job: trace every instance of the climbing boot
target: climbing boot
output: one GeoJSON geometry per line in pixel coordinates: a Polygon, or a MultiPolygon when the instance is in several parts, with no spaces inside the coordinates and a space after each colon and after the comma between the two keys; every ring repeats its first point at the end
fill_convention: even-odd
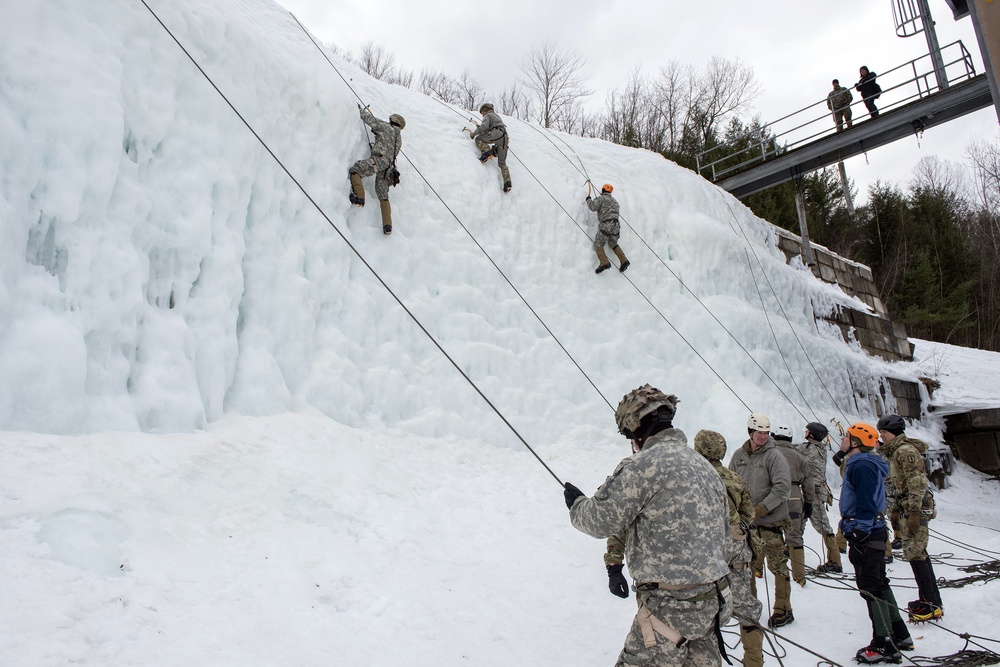
{"type": "Polygon", "coordinates": [[[349,197],[350,202],[356,206],[363,207],[365,203],[365,193],[361,177],[359,174],[351,172],[349,175],[352,191],[349,197]]]}
{"type": "Polygon", "coordinates": [[[380,200],[380,207],[383,226],[383,232],[387,235],[391,234],[392,229],[391,206],[389,200],[380,200]]]}
{"type": "Polygon", "coordinates": [[[622,273],[629,267],[630,263],[622,250],[620,246],[615,246],[613,250],[618,258],[620,265],[619,269],[622,273]]]}
{"type": "Polygon", "coordinates": [[[828,562],[816,568],[816,572],[821,574],[836,573],[838,574],[843,572],[841,565],[836,563],[828,562]]]}
{"type": "Polygon", "coordinates": [[[482,152],[481,156],[479,157],[479,161],[484,164],[490,160],[491,158],[496,157],[496,151],[495,147],[490,149],[482,152]]]}
{"type": "Polygon", "coordinates": [[[824,536],[824,543],[827,553],[827,564],[835,564],[837,567],[836,572],[842,572],[842,562],[835,534],[829,534],[824,536]]]}
{"type": "Polygon", "coordinates": [[[780,627],[791,624],[794,620],[794,616],[792,610],[778,610],[768,619],[768,626],[773,628],[780,627]]]}
{"type": "Polygon", "coordinates": [[[892,627],[892,640],[897,649],[901,651],[912,651],[916,648],[905,622],[901,619],[892,620],[891,629],[892,627]]]}
{"type": "Polygon", "coordinates": [[[508,192],[512,189],[512,185],[510,181],[506,181],[504,184],[503,189],[504,194],[508,192]]]}
{"type": "Polygon", "coordinates": [[[924,600],[915,600],[908,604],[909,620],[915,623],[936,620],[943,616],[943,609],[939,606],[933,604],[924,600]]]}
{"type": "Polygon", "coordinates": [[[789,547],[790,555],[792,579],[801,586],[804,586],[806,582],[805,574],[804,551],[804,547],[789,547]]]}
{"type": "Polygon", "coordinates": [[[902,542],[901,538],[897,536],[892,540],[891,545],[892,550],[902,550],[902,542]]]}
{"type": "Polygon", "coordinates": [[[865,664],[876,664],[883,663],[898,664],[902,663],[902,655],[892,644],[891,639],[887,638],[873,639],[868,646],[861,649],[857,652],[855,659],[858,663],[865,664]]]}
{"type": "Polygon", "coordinates": [[[743,646],[743,667],[763,667],[763,654],[762,650],[763,636],[763,631],[756,626],[751,626],[741,625],[740,631],[741,639],[743,646]]]}
{"type": "Polygon", "coordinates": [[[610,262],[604,250],[603,246],[594,248],[599,261],[599,265],[595,272],[599,274],[611,268],[610,262]]]}
{"type": "Polygon", "coordinates": [[[774,612],[769,621],[770,627],[780,627],[793,622],[792,606],[790,600],[791,591],[790,580],[785,576],[781,576],[775,575],[775,593],[774,612]]]}

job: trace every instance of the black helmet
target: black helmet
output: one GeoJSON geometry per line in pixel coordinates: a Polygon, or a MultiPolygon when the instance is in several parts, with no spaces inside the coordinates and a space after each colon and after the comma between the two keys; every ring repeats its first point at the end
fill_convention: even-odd
{"type": "Polygon", "coordinates": [[[494,106],[490,103],[487,102],[482,104],[480,108],[480,114],[484,114],[490,111],[494,111],[494,106]]]}
{"type": "Polygon", "coordinates": [[[811,438],[817,441],[821,441],[825,439],[829,432],[828,428],[823,424],[816,422],[812,422],[806,425],[806,430],[811,438]]]}
{"type": "Polygon", "coordinates": [[[894,435],[901,435],[905,430],[905,422],[899,415],[893,414],[888,414],[879,419],[877,423],[877,430],[881,431],[883,430],[888,431],[894,435]]]}

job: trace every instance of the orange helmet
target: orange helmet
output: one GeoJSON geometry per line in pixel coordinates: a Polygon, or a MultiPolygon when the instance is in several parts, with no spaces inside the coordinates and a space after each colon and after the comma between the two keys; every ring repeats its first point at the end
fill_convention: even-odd
{"type": "Polygon", "coordinates": [[[872,448],[876,447],[879,439],[878,431],[872,426],[866,423],[856,423],[847,429],[847,433],[851,438],[852,442],[856,442],[860,446],[872,448]]]}
{"type": "Polygon", "coordinates": [[[602,192],[605,192],[610,193],[613,191],[613,187],[611,184],[605,183],[602,187],[602,192]]]}

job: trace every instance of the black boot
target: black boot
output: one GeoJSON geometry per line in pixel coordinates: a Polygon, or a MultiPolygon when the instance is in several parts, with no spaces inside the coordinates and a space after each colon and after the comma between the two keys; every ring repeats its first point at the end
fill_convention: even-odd
{"type": "Polygon", "coordinates": [[[490,159],[496,156],[495,149],[495,147],[483,152],[479,158],[479,161],[484,164],[490,159]]]}
{"type": "Polygon", "coordinates": [[[350,203],[355,205],[362,208],[365,204],[365,198],[356,196],[352,191],[349,195],[349,199],[350,203]]]}
{"type": "Polygon", "coordinates": [[[512,189],[512,185],[510,181],[506,181],[504,184],[503,189],[504,194],[508,192],[512,189]]]}
{"type": "Polygon", "coordinates": [[[892,622],[892,639],[894,644],[899,651],[911,651],[915,648],[914,643],[905,622],[900,618],[892,622]]]}
{"type": "Polygon", "coordinates": [[[599,274],[611,268],[611,264],[609,263],[604,263],[606,264],[601,264],[595,271],[595,273],[599,274]]]}

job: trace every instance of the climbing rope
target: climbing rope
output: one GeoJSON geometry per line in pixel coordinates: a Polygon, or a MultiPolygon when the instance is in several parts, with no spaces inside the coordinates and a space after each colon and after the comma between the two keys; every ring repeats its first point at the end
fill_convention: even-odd
{"type": "Polygon", "coordinates": [[[239,111],[177,38],[145,0],[140,0],[151,14],[209,83],[216,91],[300,191],[369,271],[441,353],[546,470],[560,485],[564,486],[562,481],[529,444],[510,422],[444,348],[368,261],[319,205],[239,111]]]}
{"type": "Polygon", "coordinates": [[[761,260],[738,218],[730,205],[729,200],[722,198],[739,229],[733,229],[737,236],[742,238],[746,247],[750,249],[771,292],[792,334],[819,383],[838,411],[845,422],[850,421],[837,400],[833,395],[823,378],[814,365],[811,356],[805,348],[801,340],[795,332],[794,328],[773,286],[768,278],[761,260]]]}

